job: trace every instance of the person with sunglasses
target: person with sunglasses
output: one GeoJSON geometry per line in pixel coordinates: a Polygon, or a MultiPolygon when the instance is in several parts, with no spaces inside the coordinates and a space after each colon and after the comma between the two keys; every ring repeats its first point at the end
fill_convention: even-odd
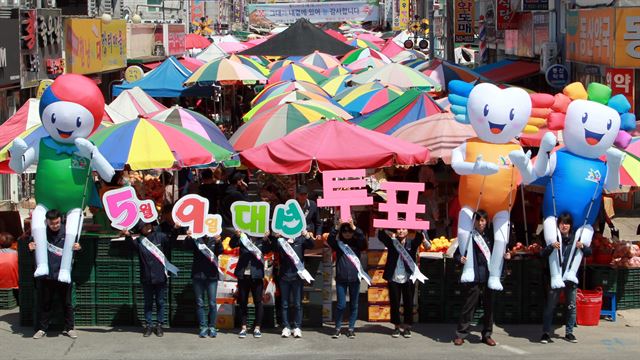
{"type": "Polygon", "coordinates": [[[335,320],[335,332],[332,337],[336,339],[340,337],[341,331],[343,314],[346,307],[346,301],[347,291],[349,292],[350,306],[349,328],[346,336],[351,339],[355,338],[355,324],[358,313],[358,303],[360,288],[360,280],[365,279],[370,285],[370,278],[360,262],[360,253],[366,250],[367,244],[365,236],[362,230],[356,227],[352,218],[338,224],[332,229],[327,239],[327,243],[336,253],[336,277],[335,275],[337,298],[337,306],[335,320]]]}

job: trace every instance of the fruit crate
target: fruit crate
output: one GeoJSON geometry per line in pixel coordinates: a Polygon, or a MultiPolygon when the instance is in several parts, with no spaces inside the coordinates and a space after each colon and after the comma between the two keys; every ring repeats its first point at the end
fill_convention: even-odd
{"type": "Polygon", "coordinates": [[[96,288],[96,294],[97,304],[102,305],[133,305],[133,289],[131,284],[105,283],[97,283],[96,288]]]}
{"type": "Polygon", "coordinates": [[[420,257],[419,262],[419,268],[421,272],[431,280],[443,280],[445,273],[445,259],[435,259],[424,257],[420,257]]]}
{"type": "MultiPolygon", "coordinates": [[[[138,326],[145,326],[146,322],[144,314],[144,302],[140,303],[136,303],[134,306],[133,325],[138,326]]],[[[171,317],[171,308],[169,303],[165,302],[164,310],[164,317],[165,321],[164,326],[174,325],[171,317]]],[[[155,301],[152,306],[152,321],[155,323],[157,320],[157,309],[155,301]]]]}
{"type": "Polygon", "coordinates": [[[521,322],[521,304],[518,302],[505,302],[497,301],[494,307],[494,319],[497,324],[516,324],[521,322]]]}
{"type": "MultiPolygon", "coordinates": [[[[271,305],[263,305],[263,319],[261,329],[266,329],[275,328],[277,324],[275,306],[271,305]]],[[[252,329],[254,324],[255,318],[255,308],[251,303],[248,307],[247,318],[247,324],[249,329],[252,329]]],[[[241,312],[239,306],[236,306],[235,311],[235,318],[234,325],[237,329],[241,327],[241,312]]],[[[303,311],[303,318],[304,316],[304,309],[303,311]]]]}
{"type": "Polygon", "coordinates": [[[522,322],[532,324],[538,324],[542,323],[544,307],[545,306],[544,301],[537,303],[532,303],[527,305],[523,305],[522,310],[522,322]]]}
{"type": "Polygon", "coordinates": [[[173,248],[171,251],[170,260],[172,263],[177,262],[186,262],[191,263],[193,260],[193,250],[189,250],[177,248],[173,248]]]}
{"type": "Polygon", "coordinates": [[[544,302],[546,294],[545,286],[543,285],[542,280],[535,282],[531,281],[527,283],[523,283],[520,285],[521,287],[522,298],[523,304],[530,303],[535,303],[544,302]]]}
{"type": "Polygon", "coordinates": [[[445,261],[445,281],[448,283],[455,281],[459,282],[462,272],[463,268],[462,264],[457,263],[454,259],[448,257],[445,261]]]}
{"type": "MultiPolygon", "coordinates": [[[[190,327],[194,328],[198,327],[198,323],[196,309],[195,304],[192,304],[192,306],[176,306],[178,307],[171,306],[169,313],[169,319],[171,324],[175,327],[190,327]]],[[[205,316],[208,316],[208,307],[206,307],[205,312],[205,316]]]]}
{"type": "Polygon", "coordinates": [[[1,290],[0,291],[0,309],[13,309],[18,306],[18,302],[16,296],[16,292],[12,289],[3,289],[1,290]]]}
{"type": "Polygon", "coordinates": [[[131,259],[135,253],[133,246],[126,241],[111,241],[112,239],[99,238],[96,242],[96,260],[122,260],[131,259]]]}
{"type": "Polygon", "coordinates": [[[503,290],[496,293],[496,299],[499,301],[505,301],[503,300],[514,302],[520,302],[522,293],[521,287],[522,285],[519,281],[515,281],[512,279],[508,278],[502,281],[503,290]]]}
{"type": "Polygon", "coordinates": [[[188,284],[180,288],[171,288],[169,292],[169,302],[172,306],[177,305],[190,305],[195,306],[195,295],[192,284],[188,284]]]}
{"type": "Polygon", "coordinates": [[[420,301],[418,305],[419,317],[419,323],[438,323],[444,321],[444,309],[443,302],[437,301],[427,301],[426,302],[420,301]]]}
{"type": "Polygon", "coordinates": [[[443,301],[445,294],[445,286],[444,279],[437,278],[433,278],[429,277],[429,281],[427,281],[418,285],[418,297],[420,301],[428,302],[443,301]]]}
{"type": "MultiPolygon", "coordinates": [[[[302,307],[302,326],[306,328],[322,327],[323,323],[322,314],[322,305],[308,304],[303,304],[302,307]]],[[[288,319],[292,319],[291,315],[288,319]]]]}
{"type": "Polygon", "coordinates": [[[466,298],[466,291],[467,284],[460,283],[459,281],[453,281],[451,282],[445,283],[444,289],[445,299],[448,301],[460,301],[466,298]]]}
{"type": "Polygon", "coordinates": [[[502,279],[503,282],[518,282],[518,283],[522,281],[522,268],[523,260],[504,260],[503,264],[502,279]]]}
{"type": "Polygon", "coordinates": [[[617,284],[618,288],[625,290],[640,290],[640,268],[619,268],[618,271],[617,284]]]}
{"type": "Polygon", "coordinates": [[[521,263],[521,274],[522,282],[526,284],[530,282],[537,283],[542,281],[543,275],[546,270],[546,263],[547,259],[533,258],[525,258],[521,263]]]}
{"type": "Polygon", "coordinates": [[[96,282],[88,282],[83,284],[75,284],[74,288],[75,302],[74,302],[77,306],[82,305],[89,304],[93,304],[97,303],[96,288],[96,282]]]}
{"type": "Polygon", "coordinates": [[[96,314],[96,325],[101,326],[129,326],[134,324],[134,309],[132,304],[109,305],[101,304],[96,304],[95,310],[96,314]]]}
{"type": "Polygon", "coordinates": [[[603,292],[616,292],[617,288],[618,277],[618,273],[617,269],[609,266],[603,265],[588,265],[587,268],[587,285],[589,289],[594,289],[600,286],[603,290],[603,292]]]}
{"type": "MultiPolygon", "coordinates": [[[[444,308],[444,312],[445,316],[444,321],[448,323],[458,323],[460,319],[460,315],[465,302],[461,301],[454,301],[445,303],[444,308]]],[[[472,323],[477,324],[483,316],[484,312],[480,302],[476,308],[476,309],[472,318],[472,323]]]]}
{"type": "Polygon", "coordinates": [[[96,281],[98,284],[111,283],[119,283],[131,285],[133,278],[133,264],[131,260],[111,260],[107,261],[103,260],[96,260],[96,281]]]}
{"type": "Polygon", "coordinates": [[[91,303],[80,304],[76,305],[74,313],[75,317],[75,325],[80,326],[91,326],[96,325],[96,317],[95,304],[91,303]]]}

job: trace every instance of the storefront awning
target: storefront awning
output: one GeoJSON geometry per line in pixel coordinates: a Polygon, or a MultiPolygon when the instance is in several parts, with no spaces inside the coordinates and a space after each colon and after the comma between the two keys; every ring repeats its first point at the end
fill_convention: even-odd
{"type": "Polygon", "coordinates": [[[511,82],[536,74],[540,72],[540,66],[538,62],[534,62],[515,60],[503,60],[496,63],[485,65],[474,69],[474,71],[497,83],[511,82]]]}

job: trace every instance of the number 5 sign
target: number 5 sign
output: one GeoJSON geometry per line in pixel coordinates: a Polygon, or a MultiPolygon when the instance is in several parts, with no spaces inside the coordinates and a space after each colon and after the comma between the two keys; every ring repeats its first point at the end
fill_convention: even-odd
{"type": "Polygon", "coordinates": [[[141,220],[146,223],[154,222],[158,217],[154,202],[150,200],[139,200],[136,195],[134,189],[130,186],[125,187],[108,191],[104,194],[102,199],[105,209],[106,214],[111,221],[111,226],[119,230],[128,230],[132,228],[141,220]]]}
{"type": "Polygon", "coordinates": [[[194,237],[197,238],[205,235],[210,236],[215,236],[220,234],[222,229],[221,227],[222,221],[221,216],[217,214],[208,214],[209,204],[209,200],[196,194],[191,194],[183,197],[177,201],[172,210],[172,218],[177,225],[188,227],[194,237]]]}

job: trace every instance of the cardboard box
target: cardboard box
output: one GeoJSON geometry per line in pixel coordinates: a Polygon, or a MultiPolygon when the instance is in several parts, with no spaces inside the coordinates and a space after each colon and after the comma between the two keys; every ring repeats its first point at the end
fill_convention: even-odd
{"type": "Polygon", "coordinates": [[[330,301],[328,302],[323,302],[322,307],[322,316],[324,321],[330,321],[334,320],[332,314],[332,302],[330,301]]]}
{"type": "Polygon", "coordinates": [[[237,282],[227,281],[219,281],[218,283],[217,294],[216,298],[218,299],[223,298],[233,298],[237,288],[237,282]]]}
{"type": "Polygon", "coordinates": [[[235,328],[234,327],[234,315],[217,315],[216,320],[216,328],[219,329],[223,329],[227,330],[235,328]]]}
{"type": "Polygon", "coordinates": [[[389,298],[389,292],[387,288],[385,287],[370,287],[368,290],[368,299],[369,303],[387,303],[390,301],[389,298]]]}
{"type": "Polygon", "coordinates": [[[386,286],[387,282],[387,281],[383,279],[384,269],[376,269],[374,270],[369,270],[368,273],[372,280],[371,282],[372,286],[386,286]]]}
{"type": "Polygon", "coordinates": [[[303,293],[302,302],[304,304],[318,305],[322,304],[323,300],[323,290],[319,289],[317,289],[305,288],[303,293]]]}
{"type": "Polygon", "coordinates": [[[235,307],[233,304],[217,304],[217,316],[224,315],[234,315],[234,311],[235,307]]]}
{"type": "Polygon", "coordinates": [[[368,308],[368,322],[390,322],[390,305],[370,305],[368,308]]]}
{"type": "Polygon", "coordinates": [[[387,258],[387,252],[386,250],[384,251],[368,251],[367,254],[367,263],[369,267],[382,267],[386,264],[387,258]]]}

